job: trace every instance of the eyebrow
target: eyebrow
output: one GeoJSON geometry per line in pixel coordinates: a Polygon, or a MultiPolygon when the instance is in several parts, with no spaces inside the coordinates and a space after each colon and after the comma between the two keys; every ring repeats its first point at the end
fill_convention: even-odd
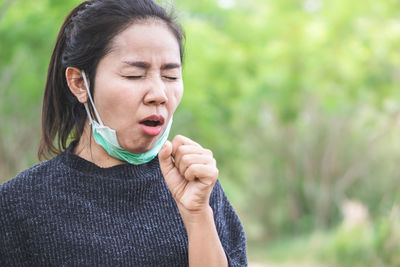
{"type": "MultiPolygon", "coordinates": [[[[149,69],[151,65],[149,63],[141,61],[123,61],[123,63],[125,63],[127,65],[144,69],[149,69]]],[[[181,64],[175,63],[166,63],[161,66],[161,69],[164,70],[179,68],[181,67],[181,64]]]]}

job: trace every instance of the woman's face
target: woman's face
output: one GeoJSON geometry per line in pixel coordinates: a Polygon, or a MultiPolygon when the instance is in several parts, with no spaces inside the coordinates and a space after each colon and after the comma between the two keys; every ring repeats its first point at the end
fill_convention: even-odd
{"type": "Polygon", "coordinates": [[[136,154],[143,153],[151,149],[165,130],[169,121],[182,98],[183,90],[179,44],[177,40],[164,23],[156,20],[149,20],[142,22],[134,23],[115,37],[112,42],[111,52],[100,60],[96,72],[94,94],[94,102],[104,125],[116,130],[118,140],[122,148],[136,154]]]}

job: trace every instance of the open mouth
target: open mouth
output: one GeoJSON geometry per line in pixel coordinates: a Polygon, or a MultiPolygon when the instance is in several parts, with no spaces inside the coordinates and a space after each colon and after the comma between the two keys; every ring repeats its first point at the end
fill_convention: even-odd
{"type": "Polygon", "coordinates": [[[149,127],[153,127],[162,126],[164,123],[164,117],[161,115],[155,114],[150,116],[149,116],[143,119],[139,122],[141,124],[149,127]]]}
{"type": "Polygon", "coordinates": [[[164,117],[160,115],[155,114],[150,116],[149,116],[140,121],[141,128],[144,132],[146,134],[152,136],[156,136],[161,133],[162,127],[161,127],[164,123],[164,117]]]}
{"type": "Polygon", "coordinates": [[[143,124],[147,126],[154,127],[161,125],[161,121],[153,120],[146,120],[140,123],[143,124]]]}

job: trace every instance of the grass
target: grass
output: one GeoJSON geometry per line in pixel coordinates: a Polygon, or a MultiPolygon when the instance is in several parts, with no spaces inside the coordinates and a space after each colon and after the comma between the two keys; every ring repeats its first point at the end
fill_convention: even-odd
{"type": "Polygon", "coordinates": [[[390,267],[400,266],[400,219],[396,216],[379,219],[374,223],[369,222],[364,224],[355,225],[351,226],[341,225],[334,229],[329,231],[316,231],[309,235],[289,237],[279,239],[272,242],[249,242],[248,247],[248,254],[249,262],[265,263],[265,266],[300,266],[349,267],[390,267]]]}

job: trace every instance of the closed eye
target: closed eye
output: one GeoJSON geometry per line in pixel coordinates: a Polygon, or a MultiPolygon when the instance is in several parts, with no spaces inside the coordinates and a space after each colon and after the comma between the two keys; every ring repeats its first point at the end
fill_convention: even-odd
{"type": "Polygon", "coordinates": [[[177,77],[169,76],[163,76],[163,78],[165,78],[169,80],[174,81],[178,79],[177,77]]]}
{"type": "Polygon", "coordinates": [[[126,78],[130,80],[140,79],[144,77],[145,76],[123,76],[126,78]]]}

